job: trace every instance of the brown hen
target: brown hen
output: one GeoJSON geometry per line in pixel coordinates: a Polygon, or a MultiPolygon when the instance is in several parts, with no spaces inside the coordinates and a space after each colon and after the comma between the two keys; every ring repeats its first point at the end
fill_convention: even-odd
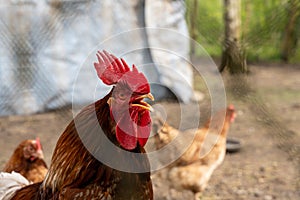
{"type": "Polygon", "coordinates": [[[182,190],[189,190],[196,194],[204,190],[212,174],[217,167],[220,166],[224,159],[226,151],[226,139],[229,128],[235,117],[235,109],[231,104],[225,111],[221,111],[217,113],[210,119],[206,123],[203,128],[196,130],[189,130],[182,132],[165,123],[161,129],[157,129],[155,144],[158,149],[168,144],[180,134],[185,134],[185,138],[194,137],[194,139],[183,155],[166,168],[160,171],[153,176],[154,180],[159,180],[161,179],[166,180],[170,183],[169,190],[173,188],[179,191],[182,190]]]}
{"type": "Polygon", "coordinates": [[[48,171],[47,166],[43,158],[43,153],[39,138],[35,139],[37,140],[26,140],[20,143],[13,153],[9,160],[8,161],[5,165],[3,171],[6,172],[10,173],[14,171],[19,173],[31,182],[36,183],[44,180],[44,178],[47,172],[48,171]]]}

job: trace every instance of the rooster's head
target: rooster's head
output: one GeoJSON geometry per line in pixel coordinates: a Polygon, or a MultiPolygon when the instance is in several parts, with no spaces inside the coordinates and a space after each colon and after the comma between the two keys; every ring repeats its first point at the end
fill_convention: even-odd
{"type": "Polygon", "coordinates": [[[138,71],[134,64],[131,71],[129,67],[123,59],[119,59],[105,51],[97,53],[98,63],[94,63],[98,76],[106,85],[114,85],[111,97],[107,100],[110,108],[110,116],[116,123],[115,131],[117,140],[122,147],[127,150],[131,150],[137,147],[137,145],[144,146],[146,143],[150,134],[151,128],[151,123],[150,112],[153,108],[146,102],[142,100],[145,98],[154,99],[150,91],[150,86],[144,74],[138,71]]]}

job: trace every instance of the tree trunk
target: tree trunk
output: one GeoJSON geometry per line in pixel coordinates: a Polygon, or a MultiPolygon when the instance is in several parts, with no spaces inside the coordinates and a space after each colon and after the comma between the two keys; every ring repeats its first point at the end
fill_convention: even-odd
{"type": "Polygon", "coordinates": [[[289,17],[285,30],[284,29],[283,39],[281,47],[281,59],[286,62],[288,62],[289,58],[293,53],[297,44],[297,31],[296,27],[297,23],[297,19],[298,21],[300,16],[300,10],[299,12],[300,7],[300,3],[299,0],[290,0],[289,2],[289,6],[288,10],[289,14],[289,17]]]}
{"type": "Polygon", "coordinates": [[[224,0],[224,15],[225,31],[225,35],[223,47],[222,58],[219,70],[222,72],[226,66],[232,74],[239,73],[243,73],[247,72],[246,65],[245,57],[240,45],[240,38],[241,32],[240,34],[241,22],[241,0],[224,0]]]}

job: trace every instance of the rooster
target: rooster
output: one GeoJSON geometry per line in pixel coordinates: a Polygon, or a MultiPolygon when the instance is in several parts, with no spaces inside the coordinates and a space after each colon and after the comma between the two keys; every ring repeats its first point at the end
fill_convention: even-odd
{"type": "Polygon", "coordinates": [[[148,82],[144,75],[138,71],[134,64],[131,70],[123,59],[119,59],[105,51],[97,53],[98,62],[94,64],[98,77],[102,80],[104,84],[113,85],[112,89],[105,97],[82,109],[66,128],[60,137],[56,145],[48,172],[43,182],[25,187],[17,191],[15,196],[11,199],[83,199],[153,199],[152,183],[150,176],[150,166],[149,161],[145,153],[144,147],[150,134],[151,128],[151,119],[150,114],[151,106],[143,100],[145,98],[154,99],[150,92],[150,87],[148,82]],[[127,171],[112,168],[95,157],[102,156],[116,162],[120,166],[127,166],[127,171]],[[125,152],[129,153],[129,157],[124,157],[125,152]],[[135,155],[144,155],[139,158],[135,155]]]}
{"type": "Polygon", "coordinates": [[[176,129],[165,123],[162,129],[157,129],[155,145],[159,148],[167,144],[179,134],[184,134],[188,137],[192,137],[195,134],[194,140],[185,153],[171,165],[154,175],[154,180],[161,178],[169,180],[170,186],[168,187],[178,190],[189,190],[196,194],[204,190],[213,172],[224,160],[226,151],[226,139],[230,124],[235,120],[235,110],[233,105],[229,105],[226,110],[225,120],[224,117],[224,111],[221,111],[214,115],[211,119],[207,121],[204,127],[197,130],[188,130],[182,133],[176,129]]]}
{"type": "Polygon", "coordinates": [[[48,170],[47,165],[44,160],[42,148],[39,138],[36,138],[36,140],[26,140],[20,143],[13,153],[9,160],[5,165],[3,172],[7,172],[10,173],[14,171],[15,172],[19,173],[23,176],[30,182],[36,183],[37,182],[43,181],[46,174],[48,170]]]}

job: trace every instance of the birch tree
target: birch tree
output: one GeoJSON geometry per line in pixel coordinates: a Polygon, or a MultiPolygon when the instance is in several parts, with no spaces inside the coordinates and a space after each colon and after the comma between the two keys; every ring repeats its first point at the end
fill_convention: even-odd
{"type": "Polygon", "coordinates": [[[242,49],[241,48],[240,37],[241,39],[241,0],[224,0],[224,17],[225,31],[225,35],[223,45],[222,58],[221,63],[219,68],[221,72],[227,67],[232,74],[239,73],[243,73],[247,71],[245,57],[242,49]]]}
{"type": "Polygon", "coordinates": [[[285,28],[284,32],[283,37],[281,48],[281,59],[287,62],[288,62],[289,58],[293,53],[297,45],[297,39],[298,41],[297,34],[297,21],[299,21],[300,19],[300,1],[298,0],[290,0],[289,3],[288,11],[289,13],[288,21],[285,28]]]}

